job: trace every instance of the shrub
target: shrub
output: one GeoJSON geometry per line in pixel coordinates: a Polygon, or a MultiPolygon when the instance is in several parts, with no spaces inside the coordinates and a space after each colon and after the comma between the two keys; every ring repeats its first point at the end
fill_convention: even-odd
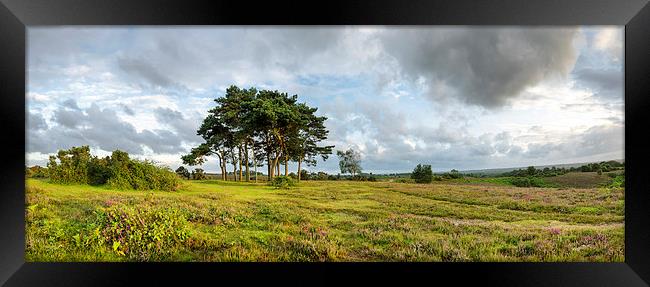
{"type": "Polygon", "coordinates": [[[413,183],[414,181],[413,179],[407,178],[398,178],[394,180],[394,182],[401,183],[413,183]]]}
{"type": "Polygon", "coordinates": [[[126,257],[132,260],[145,261],[163,260],[169,256],[174,248],[183,244],[185,240],[189,238],[189,231],[186,218],[180,211],[174,208],[148,209],[138,209],[127,207],[112,207],[105,211],[100,209],[96,213],[104,240],[117,255],[126,257]]]}
{"type": "Polygon", "coordinates": [[[310,180],[310,175],[308,171],[303,169],[300,172],[300,179],[303,180],[310,180]]]}
{"type": "Polygon", "coordinates": [[[183,166],[179,166],[175,171],[178,176],[185,179],[190,179],[190,172],[183,166]]]}
{"type": "Polygon", "coordinates": [[[624,188],[625,186],[625,178],[624,174],[620,174],[622,175],[616,175],[607,186],[611,188],[624,188]]]}
{"type": "Polygon", "coordinates": [[[29,178],[47,178],[48,176],[48,169],[37,165],[25,169],[27,170],[26,171],[26,176],[29,178]]]}
{"type": "Polygon", "coordinates": [[[430,183],[432,180],[432,173],[431,166],[429,165],[424,165],[418,164],[413,171],[411,175],[411,179],[412,179],[417,183],[430,183]]]}
{"type": "Polygon", "coordinates": [[[328,175],[327,178],[327,180],[338,180],[338,177],[334,175],[328,175]]]}
{"type": "Polygon", "coordinates": [[[446,179],[456,179],[463,178],[463,174],[462,174],[458,171],[454,169],[450,170],[452,171],[442,174],[442,177],[446,179]]]}
{"type": "Polygon", "coordinates": [[[99,158],[93,157],[90,162],[88,166],[88,184],[93,185],[101,185],[106,183],[110,178],[112,174],[110,163],[110,157],[103,158],[99,158]]]}
{"type": "Polygon", "coordinates": [[[323,172],[318,172],[315,177],[318,180],[326,180],[330,177],[329,176],[327,173],[323,172]]]}
{"type": "Polygon", "coordinates": [[[545,182],[541,179],[536,177],[514,177],[510,179],[510,183],[515,186],[520,187],[544,187],[546,186],[545,182]]]}
{"type": "Polygon", "coordinates": [[[59,150],[56,156],[50,156],[47,166],[48,170],[49,170],[50,180],[55,183],[68,184],[86,184],[88,181],[88,165],[90,164],[91,158],[89,146],[84,146],[80,147],[73,147],[68,150],[59,150]]]}
{"type": "Polygon", "coordinates": [[[273,180],[269,183],[273,186],[277,188],[289,188],[295,186],[295,184],[294,180],[287,176],[277,176],[273,178],[273,180]]]}
{"type": "Polygon", "coordinates": [[[199,168],[196,168],[191,174],[192,179],[197,180],[202,180],[206,179],[206,176],[203,169],[199,168]]]}
{"type": "Polygon", "coordinates": [[[112,153],[110,157],[100,158],[90,155],[90,150],[88,146],[74,147],[69,150],[60,150],[56,156],[51,156],[48,165],[50,180],[55,183],[72,184],[82,184],[99,185],[106,184],[114,188],[121,189],[150,190],[176,190],[180,183],[178,177],[168,168],[160,167],[149,161],[130,160],[128,153],[117,150],[112,153]]]}

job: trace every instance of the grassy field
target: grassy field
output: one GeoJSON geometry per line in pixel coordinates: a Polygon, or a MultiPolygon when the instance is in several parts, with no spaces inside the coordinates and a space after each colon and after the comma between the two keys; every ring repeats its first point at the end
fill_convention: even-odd
{"type": "Polygon", "coordinates": [[[586,189],[576,188],[517,188],[497,182],[435,182],[431,184],[418,184],[383,182],[325,181],[303,181],[293,189],[277,189],[261,184],[214,181],[186,181],[178,192],[159,192],[124,191],[81,185],[55,185],[42,180],[28,179],[26,194],[26,261],[609,261],[624,262],[624,191],[619,188],[595,187],[586,189]]]}
{"type": "MultiPolygon", "coordinates": [[[[605,184],[612,179],[605,173],[600,175],[595,172],[575,172],[558,176],[546,178],[545,180],[552,184],[556,184],[562,186],[569,186],[581,188],[593,188],[601,186],[605,184]]],[[[610,172],[613,174],[620,174],[620,172],[610,172]]]]}

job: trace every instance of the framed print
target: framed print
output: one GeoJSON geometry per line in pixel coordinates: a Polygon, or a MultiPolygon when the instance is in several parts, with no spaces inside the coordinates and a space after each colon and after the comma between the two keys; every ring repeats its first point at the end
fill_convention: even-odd
{"type": "Polygon", "coordinates": [[[0,281],[9,286],[38,285],[129,285],[214,280],[298,282],[403,282],[435,278],[458,283],[506,286],[646,286],[650,280],[648,256],[649,223],[645,140],[650,13],[647,1],[489,1],[329,2],[310,7],[304,3],[169,2],[39,1],[2,1],[0,33],[2,116],[5,129],[5,167],[2,179],[2,252],[0,281]]]}

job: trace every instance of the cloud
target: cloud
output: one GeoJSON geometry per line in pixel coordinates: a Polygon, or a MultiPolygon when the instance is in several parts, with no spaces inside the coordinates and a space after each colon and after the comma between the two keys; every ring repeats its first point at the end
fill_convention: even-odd
{"type": "Polygon", "coordinates": [[[533,86],[550,76],[564,76],[569,72],[576,60],[576,53],[573,41],[578,29],[562,28],[485,28],[469,29],[457,28],[437,29],[396,28],[387,30],[381,37],[384,46],[389,54],[396,58],[403,73],[413,81],[423,79],[428,87],[428,97],[435,102],[448,97],[453,97],[470,104],[493,108],[505,105],[509,99],[515,98],[527,87],[533,86]]]}
{"type": "Polygon", "coordinates": [[[172,86],[176,84],[164,74],[159,71],[151,62],[138,58],[132,58],[122,57],[117,60],[118,67],[129,76],[137,77],[136,78],[147,82],[155,87],[162,87],[164,88],[172,86]]]}
{"type": "MultiPolygon", "coordinates": [[[[188,27],[174,28],[67,28],[33,28],[29,30],[28,81],[28,151],[48,153],[75,145],[89,144],[94,148],[111,151],[117,148],[149,158],[180,164],[180,155],[203,140],[195,133],[213,102],[231,84],[286,91],[319,108],[318,113],[329,117],[325,125],[330,129],[328,143],[341,150],[351,146],[363,151],[363,168],[372,171],[409,171],[418,163],[432,164],[435,169],[495,167],[564,162],[576,158],[593,158],[623,150],[617,141],[599,142],[598,137],[615,135],[622,127],[622,97],[615,96],[622,88],[621,63],[599,61],[616,45],[616,34],[599,34],[598,28],[585,32],[585,28],[468,28],[357,27],[207,28],[188,27]],[[582,46],[574,47],[575,33],[594,34],[582,46]],[[571,79],[562,79],[570,72],[571,79]]],[[[337,170],[336,155],[318,165],[317,170],[337,170]]]]}
{"type": "Polygon", "coordinates": [[[606,52],[614,61],[621,62],[623,55],[623,29],[619,27],[606,27],[600,29],[596,34],[593,39],[593,46],[597,49],[606,52]]]}
{"type": "Polygon", "coordinates": [[[60,107],[54,113],[52,120],[53,121],[63,126],[70,128],[75,128],[83,122],[84,116],[83,114],[80,114],[80,110],[76,110],[68,109],[60,107]]]}
{"type": "Polygon", "coordinates": [[[49,127],[42,115],[37,113],[28,112],[27,123],[27,127],[29,131],[45,130],[49,127]]]}
{"type": "Polygon", "coordinates": [[[122,107],[123,112],[128,115],[131,116],[135,116],[135,111],[128,106],[124,104],[120,104],[119,106],[122,107]]]}
{"type": "Polygon", "coordinates": [[[80,145],[90,145],[106,151],[111,151],[118,149],[134,154],[143,154],[145,147],[150,149],[155,153],[177,153],[186,150],[181,145],[183,138],[176,133],[162,129],[136,131],[134,126],[120,119],[114,110],[107,108],[103,109],[93,103],[89,108],[75,110],[60,106],[54,113],[52,120],[56,125],[48,129],[41,123],[45,121],[34,114],[30,120],[36,123],[29,136],[29,152],[51,153],[57,150],[80,145]]]}
{"type": "Polygon", "coordinates": [[[203,120],[200,115],[197,114],[193,117],[186,117],[181,112],[167,108],[159,107],[154,110],[154,114],[156,118],[161,124],[165,124],[169,126],[187,142],[190,143],[197,143],[203,141],[201,137],[197,135],[197,131],[203,120]]]}
{"type": "Polygon", "coordinates": [[[66,107],[70,109],[77,110],[79,110],[79,108],[76,102],[72,99],[68,99],[62,102],[62,106],[66,107]]]}
{"type": "Polygon", "coordinates": [[[592,91],[595,96],[609,99],[622,100],[623,96],[623,75],[619,69],[607,69],[585,68],[572,72],[575,78],[578,86],[586,88],[592,91]]]}

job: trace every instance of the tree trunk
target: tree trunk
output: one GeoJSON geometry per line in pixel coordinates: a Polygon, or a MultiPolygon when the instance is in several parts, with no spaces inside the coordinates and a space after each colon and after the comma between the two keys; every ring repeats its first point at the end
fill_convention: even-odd
{"type": "Polygon", "coordinates": [[[278,154],[276,155],[275,156],[273,162],[272,169],[274,169],[274,174],[280,175],[279,161],[280,155],[278,154]]]}
{"type": "Polygon", "coordinates": [[[249,160],[249,156],[248,145],[246,142],[244,146],[245,156],[245,161],[246,177],[246,181],[248,182],[250,181],[250,177],[249,160]]]}
{"type": "Polygon", "coordinates": [[[238,156],[239,174],[239,180],[241,183],[242,179],[243,172],[242,169],[242,151],[241,144],[238,148],[238,156]]]}
{"type": "Polygon", "coordinates": [[[234,181],[237,181],[237,164],[236,155],[234,149],[235,148],[231,148],[231,154],[233,169],[233,173],[234,181]]]}
{"type": "Polygon", "coordinates": [[[252,148],[253,156],[254,171],[255,175],[255,183],[257,183],[257,179],[258,175],[257,170],[257,164],[256,160],[255,149],[254,144],[252,148]]]}
{"type": "Polygon", "coordinates": [[[224,159],[222,164],[223,174],[223,180],[226,181],[227,181],[227,164],[225,158],[224,159]]]}
{"type": "Polygon", "coordinates": [[[222,172],[222,180],[227,180],[227,177],[226,158],[222,150],[220,153],[220,162],[219,162],[222,172]]]}
{"type": "Polygon", "coordinates": [[[273,175],[272,173],[271,162],[270,153],[267,152],[267,181],[269,181],[271,180],[273,175]]]}
{"type": "Polygon", "coordinates": [[[301,179],[301,161],[303,160],[299,159],[298,162],[297,178],[299,182],[301,179]]]}
{"type": "Polygon", "coordinates": [[[288,155],[285,155],[285,176],[288,176],[288,155]]]}

